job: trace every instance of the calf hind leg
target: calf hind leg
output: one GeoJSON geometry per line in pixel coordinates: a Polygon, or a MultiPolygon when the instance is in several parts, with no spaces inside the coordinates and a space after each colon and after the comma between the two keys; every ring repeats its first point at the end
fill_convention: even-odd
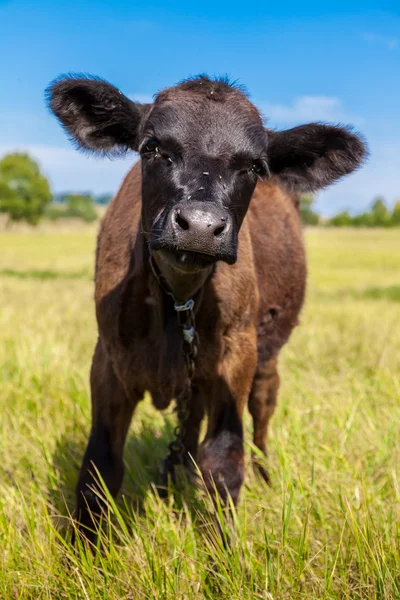
{"type": "Polygon", "coordinates": [[[99,342],[96,348],[93,360],[91,375],[92,409],[92,428],[80,472],[76,492],[76,507],[75,516],[79,531],[90,541],[95,542],[96,538],[95,530],[103,507],[102,499],[104,495],[99,484],[97,470],[113,497],[117,495],[122,483],[124,469],[123,464],[123,450],[131,419],[137,401],[128,398],[114,373],[111,364],[105,355],[99,342]]]}
{"type": "MultiPolygon", "coordinates": [[[[254,379],[248,406],[253,419],[253,441],[255,446],[265,455],[267,455],[266,444],[269,421],[275,410],[280,380],[277,368],[277,358],[275,357],[258,366],[254,379]]],[[[253,465],[266,482],[270,484],[270,478],[268,472],[260,462],[255,454],[253,454],[253,465]]]]}

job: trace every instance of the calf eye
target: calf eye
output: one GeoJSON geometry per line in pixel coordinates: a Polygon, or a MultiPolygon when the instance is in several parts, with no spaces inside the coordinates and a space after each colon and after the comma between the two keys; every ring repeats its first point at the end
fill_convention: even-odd
{"type": "Polygon", "coordinates": [[[265,173],[263,165],[259,162],[258,161],[252,164],[251,171],[257,175],[261,176],[262,175],[265,173]]]}
{"type": "Polygon", "coordinates": [[[153,152],[159,152],[159,145],[158,141],[154,138],[152,138],[146,143],[143,149],[144,152],[152,153],[153,152]]]}
{"type": "Polygon", "coordinates": [[[173,163],[172,158],[164,151],[160,147],[160,142],[155,138],[150,138],[142,147],[140,151],[143,156],[147,158],[154,158],[156,159],[161,157],[165,159],[167,164],[170,165],[173,163]]]}

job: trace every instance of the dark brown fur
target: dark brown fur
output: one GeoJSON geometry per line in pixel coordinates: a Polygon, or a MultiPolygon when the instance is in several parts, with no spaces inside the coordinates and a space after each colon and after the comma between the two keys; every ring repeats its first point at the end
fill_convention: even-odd
{"type": "MultiPolygon", "coordinates": [[[[63,78],[55,82],[49,92],[50,106],[79,147],[102,153],[131,149],[140,150],[143,159],[129,173],[102,221],[96,256],[95,298],[99,335],[91,369],[92,429],[77,487],[77,516],[81,526],[94,526],[90,511],[98,512],[100,507],[94,488],[93,464],[97,467],[113,496],[119,491],[123,475],[123,450],[132,413],[148,389],[157,409],[166,408],[180,394],[186,378],[181,335],[171,297],[164,292],[149,265],[150,254],[179,301],[194,297],[199,347],[185,437],[186,464],[195,458],[211,493],[215,487],[224,501],[228,493],[236,504],[244,477],[243,413],[247,403],[254,422],[254,444],[265,454],[268,423],[275,409],[279,383],[277,356],[297,323],[305,292],[306,267],[298,205],[300,191],[318,189],[355,169],[365,157],[365,144],[346,128],[314,124],[304,125],[282,133],[264,129],[259,113],[241,90],[223,80],[213,81],[201,76],[158,94],[154,105],[136,105],[107,83],[96,78],[63,78]],[[207,433],[198,448],[201,420],[207,415],[207,433]]],[[[268,472],[258,464],[262,476],[268,481],[268,472]]]]}
{"type": "MultiPolygon", "coordinates": [[[[265,453],[267,426],[275,407],[279,380],[276,357],[296,324],[305,293],[306,269],[300,220],[293,196],[272,182],[258,184],[240,232],[238,259],[235,265],[217,263],[214,275],[206,281],[196,302],[196,322],[200,340],[194,384],[196,391],[188,422],[186,450],[197,461],[211,490],[214,480],[223,498],[227,489],[236,502],[244,475],[241,416],[248,401],[254,424],[254,444],[265,453]],[[208,417],[207,433],[198,453],[199,425],[205,413],[208,417]]],[[[165,408],[181,391],[185,376],[180,347],[180,333],[175,316],[149,266],[146,242],[140,228],[141,198],[141,176],[139,163],[129,173],[104,218],[98,240],[96,268],[96,312],[99,325],[99,338],[92,366],[93,436],[96,430],[96,421],[113,429],[113,455],[110,459],[109,477],[102,473],[113,492],[118,490],[122,476],[122,454],[129,421],[136,405],[148,389],[157,408],[165,408]]],[[[90,477],[85,460],[78,489],[83,490],[90,477]]]]}

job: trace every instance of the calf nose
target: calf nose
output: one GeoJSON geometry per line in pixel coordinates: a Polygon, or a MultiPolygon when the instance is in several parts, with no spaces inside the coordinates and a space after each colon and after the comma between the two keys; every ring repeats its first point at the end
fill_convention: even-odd
{"type": "Polygon", "coordinates": [[[207,207],[198,207],[183,206],[175,208],[173,216],[173,227],[178,236],[191,239],[195,242],[202,242],[207,246],[209,245],[214,246],[215,243],[221,241],[230,228],[229,219],[222,209],[213,206],[207,207]]]}
{"type": "Polygon", "coordinates": [[[228,210],[217,205],[210,201],[194,201],[178,203],[168,211],[162,234],[152,244],[154,249],[165,249],[178,252],[188,252],[206,254],[217,260],[222,260],[232,265],[237,259],[237,236],[233,219],[228,210]]]}

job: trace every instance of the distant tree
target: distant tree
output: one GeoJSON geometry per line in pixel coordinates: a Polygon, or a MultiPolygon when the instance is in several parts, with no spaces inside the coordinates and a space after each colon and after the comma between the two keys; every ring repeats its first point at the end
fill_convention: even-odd
{"type": "Polygon", "coordinates": [[[302,195],[300,201],[299,209],[302,222],[307,225],[317,225],[320,219],[318,214],[313,209],[314,201],[314,197],[309,195],[302,195]]]}
{"type": "Polygon", "coordinates": [[[44,217],[52,221],[55,221],[65,216],[65,206],[62,204],[57,200],[51,203],[51,204],[46,206],[44,214],[44,217]]]}
{"type": "Polygon", "coordinates": [[[391,224],[394,226],[400,226],[400,200],[398,200],[395,204],[395,205],[392,212],[391,219],[391,224]]]}
{"type": "Polygon", "coordinates": [[[0,160],[0,212],[6,213],[9,217],[10,221],[26,221],[33,225],[37,224],[44,212],[46,206],[51,200],[52,196],[48,180],[40,171],[38,164],[28,154],[22,153],[12,153],[7,155],[0,160]]]}
{"type": "Polygon", "coordinates": [[[112,194],[101,194],[103,195],[96,196],[94,200],[95,200],[95,203],[101,205],[105,205],[109,204],[112,199],[112,194]]]}
{"type": "Polygon", "coordinates": [[[85,221],[90,222],[95,221],[98,217],[93,199],[90,194],[67,194],[65,197],[66,207],[65,211],[64,216],[81,218],[85,221]]]}
{"type": "Polygon", "coordinates": [[[348,211],[344,211],[340,213],[339,213],[333,217],[329,220],[329,224],[338,227],[346,226],[350,226],[352,223],[352,218],[348,211]]]}
{"type": "Polygon", "coordinates": [[[381,226],[385,227],[390,226],[391,222],[391,216],[389,211],[383,198],[378,197],[373,203],[371,210],[372,219],[373,225],[377,226],[381,226]]]}
{"type": "Polygon", "coordinates": [[[60,193],[55,193],[53,196],[53,204],[62,204],[66,203],[66,198],[68,195],[68,193],[67,192],[64,192],[60,193]]]}
{"type": "Polygon", "coordinates": [[[75,193],[63,192],[56,195],[52,204],[46,208],[45,215],[49,220],[56,220],[64,218],[78,218],[88,222],[95,221],[98,217],[94,200],[90,194],[86,193],[75,193]]]}
{"type": "Polygon", "coordinates": [[[349,225],[352,225],[356,227],[373,227],[374,225],[374,221],[373,216],[371,212],[366,212],[358,214],[351,218],[351,223],[350,221],[349,225]]]}

